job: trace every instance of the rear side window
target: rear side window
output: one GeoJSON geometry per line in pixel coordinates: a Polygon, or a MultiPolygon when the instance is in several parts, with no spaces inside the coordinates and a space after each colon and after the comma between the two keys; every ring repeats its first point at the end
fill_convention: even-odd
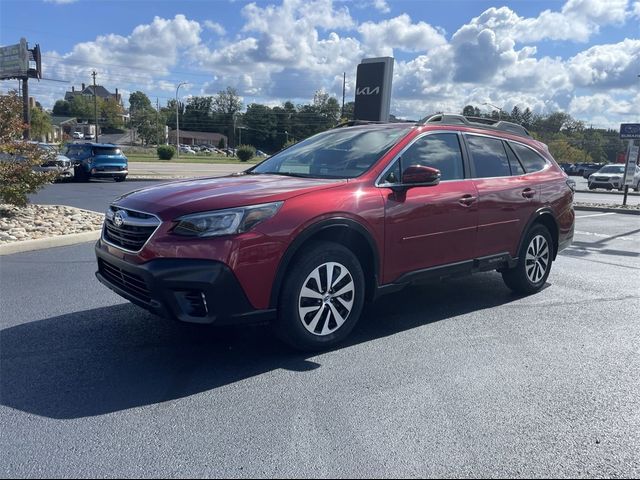
{"type": "Polygon", "coordinates": [[[528,173],[540,171],[545,167],[546,163],[545,159],[531,149],[522,145],[514,143],[510,143],[510,145],[513,149],[517,155],[525,169],[528,173]]]}
{"type": "Polygon", "coordinates": [[[470,153],[475,168],[476,178],[502,177],[511,176],[511,171],[508,158],[502,140],[493,138],[468,135],[467,140],[470,153]]]}
{"type": "Polygon", "coordinates": [[[505,143],[506,147],[507,155],[508,156],[511,169],[511,174],[515,176],[525,174],[525,171],[519,160],[513,151],[508,143],[505,143]]]}
{"type": "Polygon", "coordinates": [[[413,165],[427,166],[440,170],[441,174],[441,180],[455,180],[464,178],[464,173],[463,160],[458,135],[453,133],[436,134],[427,135],[419,139],[404,152],[401,159],[403,169],[413,165]]]}

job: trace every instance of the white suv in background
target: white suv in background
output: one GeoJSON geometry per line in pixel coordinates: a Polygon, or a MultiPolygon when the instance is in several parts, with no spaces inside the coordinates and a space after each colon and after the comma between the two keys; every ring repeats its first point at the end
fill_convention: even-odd
{"type": "MultiPolygon", "coordinates": [[[[590,175],[588,179],[588,188],[591,190],[598,188],[603,188],[609,190],[615,189],[621,191],[624,187],[625,164],[607,164],[598,171],[590,175]]],[[[640,191],[640,168],[636,167],[632,186],[636,191],[640,191]]]]}

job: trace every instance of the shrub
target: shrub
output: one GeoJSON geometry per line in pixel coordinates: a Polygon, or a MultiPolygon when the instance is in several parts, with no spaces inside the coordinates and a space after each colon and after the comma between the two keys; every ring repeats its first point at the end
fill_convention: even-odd
{"type": "Polygon", "coordinates": [[[175,154],[176,150],[173,146],[169,145],[161,145],[157,147],[157,154],[160,160],[171,160],[175,154]]]}
{"type": "Polygon", "coordinates": [[[224,138],[220,138],[220,139],[217,146],[218,149],[225,149],[226,147],[225,143],[225,139],[224,138]]]}
{"type": "Polygon", "coordinates": [[[255,147],[254,147],[250,145],[240,145],[237,149],[236,154],[239,159],[244,162],[248,161],[249,160],[254,157],[256,152],[255,147]]]}
{"type": "Polygon", "coordinates": [[[22,102],[16,91],[12,91],[7,95],[0,96],[0,202],[7,203],[20,207],[26,206],[28,202],[28,195],[34,193],[41,188],[55,179],[56,173],[51,173],[36,172],[32,169],[41,165],[45,162],[45,152],[36,145],[27,143],[19,140],[24,128],[22,117],[22,102]]]}

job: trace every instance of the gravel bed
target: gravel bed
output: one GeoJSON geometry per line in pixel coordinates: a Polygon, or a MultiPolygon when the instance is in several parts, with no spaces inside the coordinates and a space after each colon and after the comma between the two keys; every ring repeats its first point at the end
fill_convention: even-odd
{"type": "Polygon", "coordinates": [[[18,241],[29,240],[92,231],[100,229],[104,218],[103,214],[87,211],[72,207],[53,205],[32,205],[22,208],[4,204],[0,204],[0,245],[18,241]]]}
{"type": "Polygon", "coordinates": [[[640,204],[625,206],[609,203],[585,202],[574,202],[574,206],[581,207],[588,207],[613,209],[628,210],[640,210],[640,204]]]}

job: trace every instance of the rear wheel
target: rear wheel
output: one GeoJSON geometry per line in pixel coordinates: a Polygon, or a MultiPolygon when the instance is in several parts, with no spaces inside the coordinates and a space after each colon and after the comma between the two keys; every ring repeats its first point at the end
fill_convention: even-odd
{"type": "Polygon", "coordinates": [[[514,268],[507,270],[502,273],[503,279],[507,286],[515,292],[523,294],[530,294],[535,293],[543,287],[550,273],[553,257],[553,244],[551,236],[548,229],[543,224],[536,224],[529,230],[519,253],[518,264],[514,268]]]}
{"type": "Polygon", "coordinates": [[[329,242],[317,242],[304,249],[294,262],[282,286],[277,319],[274,325],[277,336],[292,347],[302,350],[317,350],[329,348],[343,341],[349,334],[357,323],[363,307],[365,290],[364,273],[358,260],[350,250],[337,243],[329,242]]]}
{"type": "Polygon", "coordinates": [[[82,166],[76,166],[74,169],[74,180],[77,182],[87,182],[89,179],[89,175],[84,169],[82,166]]]}

